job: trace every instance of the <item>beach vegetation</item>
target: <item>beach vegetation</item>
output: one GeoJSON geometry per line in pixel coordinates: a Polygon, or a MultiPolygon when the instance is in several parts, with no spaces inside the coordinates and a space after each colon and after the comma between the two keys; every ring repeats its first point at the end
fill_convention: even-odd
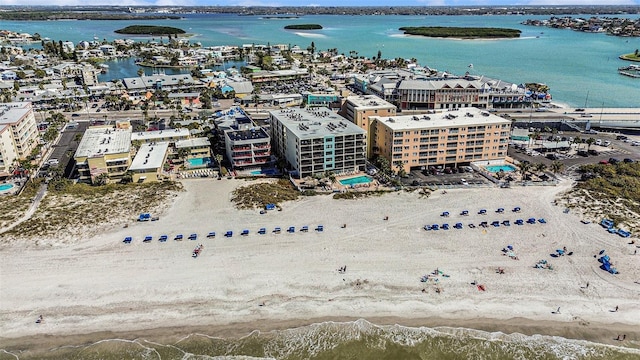
{"type": "Polygon", "coordinates": [[[520,37],[521,31],[516,29],[500,28],[463,27],[444,27],[438,26],[436,27],[402,27],[398,29],[409,35],[416,35],[428,37],[449,38],[470,38],[474,39],[491,38],[515,38],[520,37]]]}
{"type": "Polygon", "coordinates": [[[249,209],[262,208],[267,204],[276,204],[277,206],[286,201],[292,201],[297,199],[302,195],[287,179],[280,179],[274,182],[263,182],[240,187],[233,191],[231,200],[238,209],[249,209]]]}
{"type": "Polygon", "coordinates": [[[142,35],[171,35],[183,34],[187,33],[183,30],[178,28],[165,26],[143,25],[133,25],[120,29],[113,31],[119,34],[142,35]]]}
{"type": "Polygon", "coordinates": [[[373,196],[380,196],[389,192],[390,191],[379,190],[374,191],[348,191],[334,194],[332,199],[341,200],[352,200],[370,197],[373,196]]]}
{"type": "Polygon", "coordinates": [[[319,30],[324,28],[319,24],[293,24],[291,25],[286,25],[284,28],[288,30],[319,30]]]}
{"type": "Polygon", "coordinates": [[[640,53],[639,49],[636,49],[633,53],[625,54],[621,55],[620,58],[624,60],[633,61],[640,61],[640,53]]]}

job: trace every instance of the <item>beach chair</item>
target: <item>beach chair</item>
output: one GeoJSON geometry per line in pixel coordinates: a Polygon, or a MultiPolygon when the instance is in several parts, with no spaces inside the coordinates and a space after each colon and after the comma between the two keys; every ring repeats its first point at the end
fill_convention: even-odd
{"type": "Polygon", "coordinates": [[[456,223],[454,226],[454,228],[458,229],[462,229],[463,228],[463,224],[461,223],[456,223]]]}
{"type": "Polygon", "coordinates": [[[323,232],[323,225],[318,225],[315,230],[318,232],[323,232]]]}
{"type": "Polygon", "coordinates": [[[432,225],[431,229],[434,230],[439,230],[439,225],[437,224],[433,224],[435,225],[432,225]]]}
{"type": "Polygon", "coordinates": [[[299,230],[302,232],[308,232],[309,229],[308,226],[301,226],[303,227],[299,230]]]}
{"type": "Polygon", "coordinates": [[[446,212],[446,211],[442,213],[441,216],[444,217],[449,217],[449,212],[446,212]]]}
{"type": "Polygon", "coordinates": [[[534,218],[529,218],[527,221],[528,224],[534,224],[536,223],[536,219],[534,218]]]}
{"type": "Polygon", "coordinates": [[[152,241],[152,236],[148,235],[143,239],[143,242],[147,243],[152,241]]]}
{"type": "Polygon", "coordinates": [[[476,227],[473,223],[469,223],[471,224],[468,224],[469,228],[475,228],[476,227]]]}
{"type": "Polygon", "coordinates": [[[487,210],[486,209],[483,209],[479,210],[478,214],[482,215],[486,215],[487,214],[487,210]]]}
{"type": "Polygon", "coordinates": [[[183,240],[183,235],[181,234],[179,234],[175,236],[174,240],[179,241],[183,240]]]}
{"type": "Polygon", "coordinates": [[[287,230],[288,233],[295,233],[295,228],[294,226],[290,226],[287,230]]]}
{"type": "Polygon", "coordinates": [[[495,227],[499,227],[500,226],[500,222],[498,221],[494,221],[490,224],[495,227]]]}
{"type": "Polygon", "coordinates": [[[484,221],[480,223],[479,226],[484,228],[488,227],[488,222],[486,221],[484,221]]]}
{"type": "Polygon", "coordinates": [[[426,225],[422,228],[427,231],[428,231],[432,230],[432,226],[430,225],[426,225]]]}
{"type": "Polygon", "coordinates": [[[540,218],[539,220],[538,218],[538,222],[544,224],[546,224],[546,220],[544,218],[540,218]]]}
{"type": "Polygon", "coordinates": [[[523,225],[524,223],[523,219],[517,219],[515,222],[516,225],[523,225]]]}
{"type": "Polygon", "coordinates": [[[247,236],[249,235],[249,231],[248,229],[244,229],[243,231],[242,229],[241,236],[247,236]]]}
{"type": "Polygon", "coordinates": [[[275,227],[273,231],[273,233],[277,234],[281,233],[281,228],[279,227],[275,227]]]}
{"type": "Polygon", "coordinates": [[[128,236],[124,238],[123,243],[128,244],[130,244],[132,241],[132,237],[130,236],[128,236]]]}
{"type": "Polygon", "coordinates": [[[209,238],[214,238],[216,235],[216,233],[214,232],[209,232],[206,237],[209,238]]]}
{"type": "Polygon", "coordinates": [[[262,235],[266,234],[266,228],[260,228],[257,233],[262,235]]]}
{"type": "Polygon", "coordinates": [[[504,213],[504,208],[498,208],[496,211],[496,213],[501,213],[499,214],[504,213]]]}
{"type": "Polygon", "coordinates": [[[450,229],[449,224],[445,223],[446,224],[442,224],[441,228],[444,230],[448,230],[450,229]]]}
{"type": "Polygon", "coordinates": [[[504,220],[502,223],[502,225],[506,226],[510,226],[510,221],[508,220],[504,220]]]}
{"type": "Polygon", "coordinates": [[[158,240],[160,241],[158,242],[166,242],[168,240],[168,236],[166,235],[161,235],[158,240]]]}
{"type": "Polygon", "coordinates": [[[512,211],[517,213],[521,211],[521,208],[519,207],[514,207],[512,211]]]}
{"type": "Polygon", "coordinates": [[[191,240],[197,240],[197,234],[193,233],[189,235],[188,239],[191,240]]]}
{"type": "Polygon", "coordinates": [[[224,235],[224,236],[229,238],[233,236],[233,232],[231,231],[227,231],[224,235]]]}
{"type": "Polygon", "coordinates": [[[469,215],[469,211],[468,210],[465,210],[461,211],[460,215],[463,216],[467,216],[469,215]]]}

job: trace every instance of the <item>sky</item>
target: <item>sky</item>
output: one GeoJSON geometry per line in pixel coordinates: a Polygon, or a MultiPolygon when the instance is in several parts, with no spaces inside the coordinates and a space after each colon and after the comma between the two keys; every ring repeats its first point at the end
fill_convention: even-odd
{"type": "MultiPolygon", "coordinates": [[[[640,0],[401,0],[397,1],[381,0],[351,0],[347,2],[342,0],[216,0],[91,0],[90,5],[146,6],[215,6],[219,5],[230,6],[481,6],[504,5],[640,5],[640,0]]],[[[86,0],[0,0],[0,6],[5,5],[89,5],[86,0]]]]}

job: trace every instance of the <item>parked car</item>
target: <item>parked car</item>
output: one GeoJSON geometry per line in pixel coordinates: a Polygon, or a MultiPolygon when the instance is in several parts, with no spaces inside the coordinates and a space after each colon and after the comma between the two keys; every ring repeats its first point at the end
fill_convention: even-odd
{"type": "Polygon", "coordinates": [[[607,160],[602,160],[598,162],[600,163],[598,164],[602,164],[604,165],[609,164],[607,160]]]}
{"type": "Polygon", "coordinates": [[[616,140],[627,140],[628,138],[627,136],[621,135],[617,135],[616,138],[616,140]]]}
{"type": "Polygon", "coordinates": [[[611,145],[611,141],[607,140],[603,142],[603,146],[608,147],[611,145]]]}
{"type": "Polygon", "coordinates": [[[620,162],[620,160],[615,158],[609,158],[608,162],[611,164],[616,164],[620,162]]]}
{"type": "Polygon", "coordinates": [[[577,153],[577,155],[581,156],[586,157],[589,155],[588,151],[584,150],[579,150],[577,153]]]}
{"type": "Polygon", "coordinates": [[[633,159],[629,158],[624,158],[623,161],[625,163],[633,163],[634,161],[633,159]]]}
{"type": "Polygon", "coordinates": [[[598,146],[601,146],[603,142],[602,141],[601,139],[597,139],[594,144],[598,146]]]}
{"type": "Polygon", "coordinates": [[[598,152],[597,151],[593,149],[589,149],[588,152],[590,155],[594,155],[597,156],[598,154],[598,152]]]}

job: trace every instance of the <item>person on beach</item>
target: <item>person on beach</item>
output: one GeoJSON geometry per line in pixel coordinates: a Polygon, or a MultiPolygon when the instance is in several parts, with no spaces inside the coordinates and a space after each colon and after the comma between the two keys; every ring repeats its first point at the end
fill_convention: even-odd
{"type": "Polygon", "coordinates": [[[618,312],[619,307],[617,306],[616,305],[614,312],[618,312]]]}
{"type": "Polygon", "coordinates": [[[556,313],[559,314],[560,314],[560,307],[558,307],[556,313]]]}

